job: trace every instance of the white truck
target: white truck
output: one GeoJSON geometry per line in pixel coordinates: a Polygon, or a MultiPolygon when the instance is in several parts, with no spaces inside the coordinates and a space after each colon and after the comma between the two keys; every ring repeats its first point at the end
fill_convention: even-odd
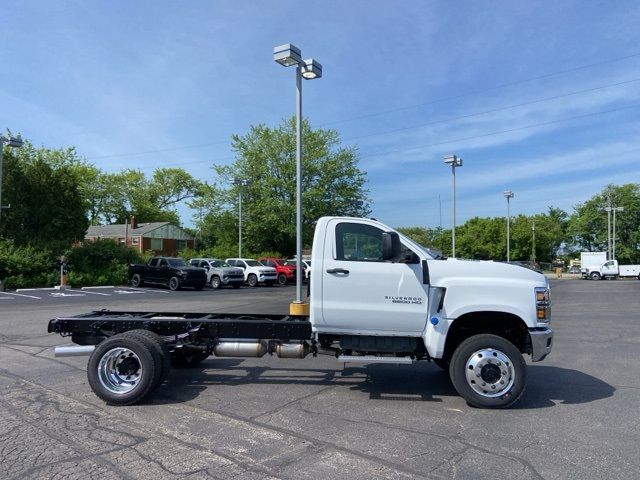
{"type": "Polygon", "coordinates": [[[589,268],[598,267],[603,264],[607,261],[607,252],[580,252],[580,259],[581,277],[587,279],[589,277],[587,272],[589,268]]]}
{"type": "Polygon", "coordinates": [[[545,276],[528,269],[503,263],[442,258],[383,224],[371,219],[335,217],[322,217],[317,223],[313,244],[309,315],[257,315],[214,313],[113,312],[102,310],[81,315],[55,318],[49,322],[48,331],[70,337],[76,345],[56,347],[56,356],[90,355],[87,372],[90,385],[95,394],[109,404],[128,405],[140,401],[165,379],[173,359],[182,363],[196,363],[210,355],[218,357],[261,357],[267,354],[285,358],[302,358],[320,353],[334,355],[339,362],[410,364],[421,361],[432,361],[447,371],[457,392],[471,405],[486,408],[503,408],[514,404],[523,394],[527,379],[527,369],[523,354],[529,354],[533,363],[542,360],[552,351],[553,332],[550,327],[550,288],[545,276]]]}
{"type": "Polygon", "coordinates": [[[640,265],[619,265],[617,260],[610,260],[600,265],[588,267],[586,273],[587,278],[594,280],[607,279],[615,279],[627,277],[635,277],[640,281],[640,265]]]}
{"type": "Polygon", "coordinates": [[[255,287],[259,284],[264,284],[268,286],[272,286],[276,283],[277,277],[277,273],[275,268],[266,266],[254,259],[240,258],[229,258],[224,261],[230,266],[238,267],[243,269],[245,281],[250,287],[255,287]]]}

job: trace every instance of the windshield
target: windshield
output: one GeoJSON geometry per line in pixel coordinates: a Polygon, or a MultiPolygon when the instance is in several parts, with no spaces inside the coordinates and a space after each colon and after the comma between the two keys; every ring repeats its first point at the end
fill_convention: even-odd
{"type": "Polygon", "coordinates": [[[212,262],[212,266],[216,268],[225,267],[229,267],[229,265],[225,262],[220,260],[216,260],[212,262]]]}
{"type": "Polygon", "coordinates": [[[183,259],[179,258],[168,258],[170,259],[166,259],[170,266],[178,268],[186,266],[185,265],[185,263],[183,259]]]}
{"type": "Polygon", "coordinates": [[[398,232],[398,234],[403,244],[412,248],[416,248],[420,250],[430,257],[434,259],[443,259],[445,258],[441,253],[431,249],[423,246],[413,240],[410,239],[402,234],[398,232]]]}
{"type": "Polygon", "coordinates": [[[263,266],[263,264],[255,260],[245,260],[245,263],[249,266],[253,267],[258,266],[263,266]]]}

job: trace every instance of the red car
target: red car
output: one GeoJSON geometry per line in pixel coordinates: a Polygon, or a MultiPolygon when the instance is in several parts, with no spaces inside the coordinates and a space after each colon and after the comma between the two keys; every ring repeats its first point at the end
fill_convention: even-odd
{"type": "Polygon", "coordinates": [[[296,271],[295,266],[287,265],[286,260],[282,259],[266,257],[262,257],[257,260],[263,264],[263,265],[272,267],[276,269],[277,276],[277,280],[278,284],[283,285],[290,281],[295,283],[296,275],[296,271]]]}

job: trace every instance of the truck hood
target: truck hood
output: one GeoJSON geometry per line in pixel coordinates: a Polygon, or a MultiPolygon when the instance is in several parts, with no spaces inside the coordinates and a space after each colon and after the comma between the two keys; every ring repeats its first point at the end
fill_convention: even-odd
{"type": "Polygon", "coordinates": [[[537,286],[546,286],[548,283],[545,276],[532,270],[520,266],[500,262],[488,261],[464,260],[451,258],[444,260],[432,260],[428,262],[429,266],[431,282],[432,286],[447,286],[442,284],[454,281],[463,283],[473,279],[474,282],[480,280],[489,282],[495,280],[496,285],[506,282],[519,282],[535,284],[537,286]]]}

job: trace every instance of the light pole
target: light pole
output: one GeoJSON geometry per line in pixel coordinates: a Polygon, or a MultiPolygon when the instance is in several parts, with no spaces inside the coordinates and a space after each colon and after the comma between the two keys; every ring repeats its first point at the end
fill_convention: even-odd
{"type": "Polygon", "coordinates": [[[536,259],[536,255],[535,228],[535,220],[533,220],[532,225],[532,243],[533,241],[532,250],[532,262],[535,266],[536,259]]]}
{"type": "Polygon", "coordinates": [[[506,223],[507,227],[507,264],[510,260],[510,199],[514,197],[514,192],[510,191],[504,191],[503,194],[506,199],[507,203],[507,219],[506,223]]]}
{"type": "Polygon", "coordinates": [[[313,59],[302,60],[301,50],[289,43],[274,48],[273,52],[275,61],[285,67],[296,66],[296,72],[296,301],[290,307],[290,314],[308,314],[308,305],[299,307],[302,302],[302,229],[302,163],[301,159],[302,145],[301,125],[302,119],[302,84],[301,79],[311,80],[322,77],[322,65],[313,59]]]}
{"type": "Polygon", "coordinates": [[[250,180],[237,178],[234,177],[233,184],[239,186],[238,212],[239,216],[239,222],[238,245],[238,257],[242,259],[242,199],[243,187],[248,186],[251,184],[250,180]]]}
{"type": "Polygon", "coordinates": [[[624,207],[614,207],[611,209],[613,212],[613,220],[612,249],[612,260],[616,260],[616,212],[622,212],[624,211],[624,207]]]}
{"type": "Polygon", "coordinates": [[[2,205],[2,190],[3,168],[3,149],[5,144],[10,147],[15,148],[19,148],[23,146],[23,141],[20,136],[16,137],[11,136],[7,137],[0,135],[0,214],[1,216],[2,209],[11,207],[9,206],[11,205],[5,206],[2,205]]]}
{"type": "Polygon", "coordinates": [[[611,239],[611,215],[612,207],[608,206],[603,209],[607,212],[607,260],[611,260],[612,258],[611,239]]]}
{"type": "Polygon", "coordinates": [[[451,166],[452,172],[452,198],[453,196],[452,205],[452,258],[455,258],[456,254],[455,232],[456,226],[456,178],[455,173],[456,167],[461,167],[463,164],[463,160],[455,155],[449,155],[444,157],[444,163],[451,166]]]}

